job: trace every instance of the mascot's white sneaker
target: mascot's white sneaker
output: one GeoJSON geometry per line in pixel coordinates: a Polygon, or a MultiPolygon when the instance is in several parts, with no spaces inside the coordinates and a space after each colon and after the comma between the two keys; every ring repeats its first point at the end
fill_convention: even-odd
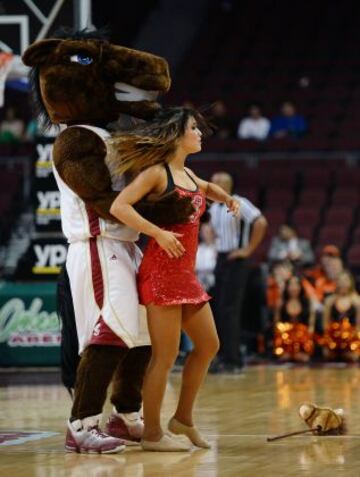
{"type": "Polygon", "coordinates": [[[99,425],[101,415],[97,415],[86,418],[82,420],[77,420],[72,422],[68,421],[68,427],[65,444],[65,448],[67,452],[103,454],[105,453],[109,454],[121,452],[125,449],[125,444],[123,440],[107,435],[100,430],[99,425]]]}
{"type": "Polygon", "coordinates": [[[136,445],[140,444],[144,429],[144,425],[143,420],[139,412],[125,413],[118,413],[114,407],[113,411],[106,424],[105,430],[107,434],[113,437],[119,438],[123,440],[126,445],[136,445]]]}

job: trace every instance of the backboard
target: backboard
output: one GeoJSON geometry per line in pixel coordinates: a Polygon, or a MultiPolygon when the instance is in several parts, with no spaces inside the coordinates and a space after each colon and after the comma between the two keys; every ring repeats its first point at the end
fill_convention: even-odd
{"type": "Polygon", "coordinates": [[[72,27],[74,26],[74,3],[81,3],[81,0],[2,0],[0,3],[0,51],[5,52],[12,53],[14,56],[7,78],[11,80],[26,77],[28,70],[22,63],[20,57],[27,47],[33,42],[47,37],[61,25],[72,27]]]}

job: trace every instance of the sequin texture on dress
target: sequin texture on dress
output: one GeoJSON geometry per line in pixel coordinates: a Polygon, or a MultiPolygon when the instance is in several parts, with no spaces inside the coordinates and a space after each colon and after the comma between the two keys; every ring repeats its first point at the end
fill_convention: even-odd
{"type": "Polygon", "coordinates": [[[161,305],[199,304],[206,302],[211,298],[202,287],[195,274],[195,262],[198,245],[198,239],[200,219],[206,208],[205,194],[200,190],[191,191],[175,185],[175,190],[182,196],[191,196],[195,211],[187,223],[168,226],[162,229],[182,234],[178,239],[184,247],[185,251],[180,258],[170,258],[154,239],[150,239],[145,249],[143,259],[138,272],[138,289],[141,304],[146,305],[150,304],[161,305]]]}

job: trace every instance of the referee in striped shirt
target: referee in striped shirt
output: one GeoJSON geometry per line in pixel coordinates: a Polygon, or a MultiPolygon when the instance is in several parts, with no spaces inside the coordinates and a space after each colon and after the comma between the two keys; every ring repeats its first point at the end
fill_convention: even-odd
{"type": "MultiPolygon", "coordinates": [[[[218,255],[215,273],[216,280],[215,285],[215,319],[221,343],[220,353],[213,367],[213,371],[222,370],[229,372],[237,372],[243,365],[239,350],[241,325],[241,313],[249,271],[249,258],[261,242],[267,229],[267,221],[258,208],[245,198],[233,195],[240,203],[240,219],[228,213],[226,206],[219,203],[213,203],[210,208],[210,221],[216,235],[216,243],[218,255]]],[[[218,172],[213,175],[211,181],[224,189],[227,193],[232,194],[233,186],[233,179],[228,173],[218,172]]]]}

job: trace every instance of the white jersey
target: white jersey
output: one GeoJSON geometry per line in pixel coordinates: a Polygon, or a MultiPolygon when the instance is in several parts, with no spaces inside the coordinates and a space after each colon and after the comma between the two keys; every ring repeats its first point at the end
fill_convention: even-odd
{"type": "MultiPolygon", "coordinates": [[[[87,208],[83,200],[63,182],[53,163],[54,174],[60,193],[61,219],[63,232],[69,243],[86,240],[91,237],[98,236],[115,240],[133,242],[138,240],[139,233],[127,226],[105,220],[97,216],[97,214],[87,208]]],[[[81,127],[89,129],[99,136],[104,142],[110,135],[106,130],[88,125],[76,125],[76,127],[81,127]]],[[[118,191],[122,190],[125,185],[124,177],[118,177],[112,176],[112,183],[113,190],[118,191]]]]}

